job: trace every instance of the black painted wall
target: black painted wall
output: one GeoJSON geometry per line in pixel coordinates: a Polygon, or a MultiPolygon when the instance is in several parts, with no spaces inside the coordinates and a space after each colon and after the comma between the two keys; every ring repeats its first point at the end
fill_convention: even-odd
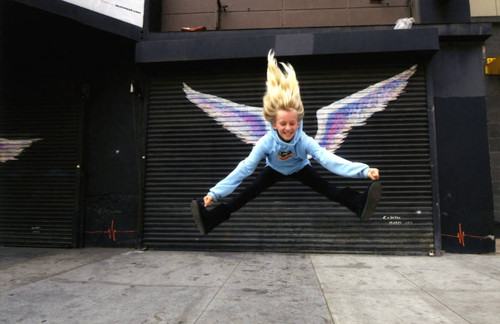
{"type": "Polygon", "coordinates": [[[93,54],[89,80],[89,93],[86,120],[86,143],[84,153],[86,165],[85,237],[85,246],[136,246],[139,205],[139,180],[141,157],[142,102],[138,92],[141,86],[135,85],[135,92],[131,92],[131,83],[137,83],[134,70],[134,44],[128,40],[107,34],[100,33],[92,38],[92,45],[96,50],[93,54]]]}
{"type": "Polygon", "coordinates": [[[88,96],[85,123],[84,168],[83,191],[85,195],[82,208],[84,215],[84,246],[136,247],[138,243],[138,217],[141,201],[140,197],[141,147],[142,114],[143,109],[139,91],[141,87],[135,72],[134,52],[135,42],[125,38],[87,27],[84,35],[89,51],[87,58],[89,68],[85,71],[88,84],[88,96]],[[131,83],[136,83],[134,92],[131,92],[131,83]]]}
{"type": "Polygon", "coordinates": [[[431,61],[431,73],[433,81],[434,100],[436,127],[441,218],[442,249],[449,252],[466,253],[482,253],[495,251],[493,207],[486,114],[486,104],[484,80],[484,70],[482,60],[482,42],[448,43],[441,42],[441,49],[431,61]]]}
{"type": "MultiPolygon", "coordinates": [[[[491,161],[493,192],[495,212],[496,232],[497,236],[500,235],[500,75],[486,75],[486,87],[488,114],[488,126],[491,161]]],[[[497,22],[492,24],[493,35],[485,42],[485,56],[489,58],[500,57],[500,23],[497,22]]]]}

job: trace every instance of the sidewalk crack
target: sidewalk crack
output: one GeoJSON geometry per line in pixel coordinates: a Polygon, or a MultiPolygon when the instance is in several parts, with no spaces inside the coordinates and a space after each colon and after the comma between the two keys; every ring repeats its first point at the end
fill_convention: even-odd
{"type": "Polygon", "coordinates": [[[227,277],[226,279],[219,288],[214,294],[208,303],[207,303],[194,322],[194,324],[198,323],[200,319],[205,312],[215,299],[216,297],[220,292],[226,285],[229,280],[241,263],[241,261],[238,261],[234,268],[231,272],[227,277]]]}
{"type": "Polygon", "coordinates": [[[322,285],[316,269],[313,261],[310,254],[308,254],[309,259],[316,277],[318,284],[320,288],[323,299],[327,308],[327,310],[330,316],[331,322],[331,323],[336,324],[338,324],[338,321],[335,320],[335,317],[329,304],[328,299],[327,299],[322,285]]]}

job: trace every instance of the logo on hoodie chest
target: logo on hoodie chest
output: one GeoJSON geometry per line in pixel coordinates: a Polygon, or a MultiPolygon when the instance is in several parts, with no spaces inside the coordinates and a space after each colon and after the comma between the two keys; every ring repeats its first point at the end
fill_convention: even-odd
{"type": "Polygon", "coordinates": [[[292,151],[279,151],[278,154],[278,159],[282,161],[285,161],[289,159],[294,157],[294,155],[292,151]]]}

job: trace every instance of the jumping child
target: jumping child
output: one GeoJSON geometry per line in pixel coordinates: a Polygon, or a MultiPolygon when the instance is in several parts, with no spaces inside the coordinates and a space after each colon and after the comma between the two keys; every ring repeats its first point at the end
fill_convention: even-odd
{"type": "Polygon", "coordinates": [[[231,214],[238,210],[265,190],[277,182],[288,177],[299,181],[331,200],[339,203],[355,213],[363,221],[369,220],[378,204],[382,190],[379,180],[379,170],[362,163],[348,161],[330,152],[322,147],[302,130],[304,110],[300,94],[299,86],[294,69],[290,64],[281,63],[284,69],[284,73],[279,67],[271,49],[268,56],[267,80],[266,84],[267,90],[263,99],[263,113],[265,120],[272,124],[272,129],[257,142],[250,153],[229,175],[214,186],[203,199],[204,204],[196,200],[191,201],[191,211],[200,232],[205,235],[221,223],[229,219],[231,214]],[[341,176],[355,178],[369,178],[373,181],[364,193],[359,193],[348,187],[341,189],[323,179],[312,167],[308,158],[308,154],[331,172],[341,176]],[[251,184],[233,199],[226,203],[219,204],[210,210],[205,209],[234,191],[244,179],[253,173],[263,158],[266,158],[266,166],[251,184]]]}

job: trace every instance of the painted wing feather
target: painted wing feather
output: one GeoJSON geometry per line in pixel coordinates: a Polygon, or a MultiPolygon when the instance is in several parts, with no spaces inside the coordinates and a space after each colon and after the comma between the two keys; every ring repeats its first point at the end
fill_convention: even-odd
{"type": "Polygon", "coordinates": [[[29,139],[13,140],[4,138],[0,138],[0,164],[12,160],[17,160],[17,158],[25,149],[30,147],[34,142],[41,140],[40,138],[29,139]]]}
{"type": "Polygon", "coordinates": [[[264,135],[268,132],[269,128],[268,124],[263,117],[262,112],[262,108],[243,105],[216,96],[195,91],[185,84],[183,84],[183,89],[186,94],[187,99],[204,111],[208,115],[212,118],[220,125],[248,144],[254,144],[264,135]]]}
{"type": "Polygon", "coordinates": [[[383,111],[391,100],[395,100],[403,91],[407,84],[408,80],[416,71],[417,65],[414,65],[409,69],[395,76],[370,86],[365,89],[355,93],[318,110],[317,114],[318,130],[315,139],[318,143],[329,151],[334,152],[340,147],[348,133],[353,127],[364,125],[367,119],[377,112],[383,111]]]}

